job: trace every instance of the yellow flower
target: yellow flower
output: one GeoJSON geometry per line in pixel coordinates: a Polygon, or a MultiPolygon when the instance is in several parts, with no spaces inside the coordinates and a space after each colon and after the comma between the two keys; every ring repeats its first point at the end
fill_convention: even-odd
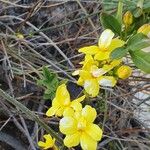
{"type": "Polygon", "coordinates": [[[131,12],[129,11],[128,11],[124,14],[123,19],[123,21],[126,28],[128,28],[133,22],[133,16],[131,12]]]}
{"type": "Polygon", "coordinates": [[[51,134],[46,134],[43,136],[45,140],[45,142],[41,141],[38,142],[38,146],[46,150],[47,149],[58,150],[58,149],[55,145],[55,139],[51,139],[53,138],[49,135],[51,134]]]}
{"type": "Polygon", "coordinates": [[[128,66],[122,65],[124,66],[122,66],[117,70],[117,74],[119,78],[124,79],[128,78],[132,73],[132,69],[128,66]]]}
{"type": "Polygon", "coordinates": [[[146,35],[150,38],[150,24],[145,24],[139,28],[137,32],[138,33],[142,33],[146,35]]]}
{"type": "Polygon", "coordinates": [[[17,33],[16,36],[20,39],[24,39],[24,35],[20,33],[17,33]]]}
{"type": "Polygon", "coordinates": [[[51,116],[55,115],[61,117],[65,112],[66,111],[68,110],[66,109],[70,109],[78,111],[82,109],[82,106],[80,102],[84,100],[85,99],[85,95],[83,95],[83,96],[76,99],[72,101],[70,99],[70,95],[67,89],[65,84],[60,85],[57,89],[56,93],[56,97],[53,99],[52,103],[52,107],[50,107],[46,113],[46,115],[50,117],[51,116]]]}
{"type": "Polygon", "coordinates": [[[74,72],[73,75],[79,75],[79,80],[78,78],[77,84],[84,87],[85,91],[92,97],[93,97],[97,96],[99,92],[100,86],[105,86],[114,87],[116,83],[116,79],[114,77],[110,76],[105,76],[103,75],[107,73],[115,67],[119,65],[121,61],[119,60],[115,60],[111,62],[109,63],[111,64],[104,64],[102,68],[99,68],[94,61],[94,59],[92,58],[88,60],[90,61],[85,61],[85,63],[82,68],[74,72]]]}
{"type": "Polygon", "coordinates": [[[110,29],[107,29],[103,31],[100,37],[98,42],[98,46],[95,45],[93,46],[84,47],[79,49],[79,52],[81,52],[85,54],[87,54],[94,55],[94,59],[97,60],[99,60],[100,61],[109,59],[109,56],[111,52],[112,51],[118,47],[119,47],[123,46],[125,42],[121,40],[116,38],[114,39],[113,40],[114,34],[110,29]]]}
{"type": "Polygon", "coordinates": [[[97,142],[101,140],[102,136],[102,132],[101,128],[97,125],[93,123],[97,115],[96,110],[90,106],[88,105],[86,105],[82,110],[81,112],[75,112],[74,115],[65,117],[60,120],[60,124],[59,127],[61,132],[66,135],[64,142],[65,146],[69,147],[73,147],[78,145],[80,144],[83,150],[96,150],[97,146],[97,142]]]}

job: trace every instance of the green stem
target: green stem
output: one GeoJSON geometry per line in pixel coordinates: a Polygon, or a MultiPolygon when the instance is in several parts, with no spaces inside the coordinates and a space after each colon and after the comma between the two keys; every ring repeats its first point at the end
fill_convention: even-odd
{"type": "Polygon", "coordinates": [[[121,25],[122,23],[122,19],[123,7],[123,3],[124,2],[120,1],[118,3],[118,8],[116,18],[119,22],[121,25]]]}
{"type": "Polygon", "coordinates": [[[10,103],[16,107],[21,111],[26,114],[27,117],[32,120],[38,123],[42,128],[46,130],[46,132],[51,134],[51,136],[52,136],[57,140],[59,144],[63,145],[63,141],[61,137],[52,129],[41,120],[37,115],[22,104],[19,102],[17,100],[6,93],[1,89],[0,90],[0,96],[1,96],[5,99],[10,103]]]}

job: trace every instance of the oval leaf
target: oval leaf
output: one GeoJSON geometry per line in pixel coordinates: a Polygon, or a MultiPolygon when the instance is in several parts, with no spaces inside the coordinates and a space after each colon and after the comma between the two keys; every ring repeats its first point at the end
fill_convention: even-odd
{"type": "Polygon", "coordinates": [[[120,47],[118,48],[117,48],[111,52],[110,57],[112,59],[119,59],[125,56],[128,51],[129,50],[124,47],[120,47]]]}
{"type": "Polygon", "coordinates": [[[118,34],[119,36],[121,32],[121,25],[115,17],[106,13],[101,13],[100,18],[101,23],[105,29],[109,29],[113,31],[113,32],[118,34]]]}
{"type": "Polygon", "coordinates": [[[133,51],[142,49],[146,47],[150,46],[150,39],[145,35],[141,33],[139,33],[135,35],[131,38],[129,40],[127,44],[127,47],[131,50],[133,51]]]}
{"type": "Polygon", "coordinates": [[[137,67],[143,71],[147,73],[150,73],[150,52],[144,52],[141,50],[137,50],[139,51],[130,51],[130,54],[135,65],[137,67]]]}

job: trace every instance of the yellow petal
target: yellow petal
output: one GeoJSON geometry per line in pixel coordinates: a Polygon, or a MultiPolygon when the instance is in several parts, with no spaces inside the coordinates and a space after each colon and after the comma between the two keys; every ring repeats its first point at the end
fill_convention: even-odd
{"type": "Polygon", "coordinates": [[[48,149],[53,147],[55,142],[55,139],[51,139],[53,138],[49,135],[51,134],[45,134],[43,137],[45,138],[45,142],[40,141],[38,142],[38,146],[43,148],[44,149],[48,149]]]}
{"type": "Polygon", "coordinates": [[[38,144],[39,147],[45,147],[45,142],[39,141],[38,144]]]}
{"type": "Polygon", "coordinates": [[[81,48],[77,51],[84,53],[85,54],[93,55],[97,53],[98,51],[99,53],[99,47],[97,46],[88,46],[86,47],[81,48]]]}
{"type": "Polygon", "coordinates": [[[74,100],[75,101],[81,102],[85,99],[85,95],[82,96],[74,100]]]}
{"type": "Polygon", "coordinates": [[[63,107],[61,107],[56,111],[55,115],[59,117],[61,117],[63,115],[65,108],[66,107],[61,106],[63,107]]]}
{"type": "Polygon", "coordinates": [[[91,124],[91,125],[87,127],[86,132],[87,134],[95,140],[98,141],[100,141],[102,137],[102,133],[103,133],[101,129],[98,125],[94,124],[91,124]]]}
{"type": "Polygon", "coordinates": [[[91,106],[87,105],[82,109],[82,115],[86,120],[87,122],[91,123],[95,120],[97,113],[94,107],[93,109],[91,106]]]}
{"type": "Polygon", "coordinates": [[[84,82],[84,81],[80,76],[78,80],[77,79],[77,84],[81,86],[83,86],[84,82]]]}
{"type": "Polygon", "coordinates": [[[85,80],[84,84],[84,88],[87,93],[92,97],[94,97],[98,95],[99,91],[99,84],[97,80],[98,79],[87,79],[89,80],[85,80]]]}
{"type": "Polygon", "coordinates": [[[81,146],[83,150],[96,150],[97,146],[97,141],[93,140],[90,136],[84,133],[83,135],[82,133],[80,140],[81,146]]]}
{"type": "Polygon", "coordinates": [[[103,31],[99,39],[98,43],[100,50],[104,51],[108,49],[108,48],[111,43],[113,36],[114,38],[114,33],[109,29],[107,29],[103,31]]]}
{"type": "Polygon", "coordinates": [[[84,60],[85,61],[80,62],[80,64],[84,64],[88,62],[89,61],[93,61],[93,59],[92,55],[86,54],[84,60]]]}
{"type": "Polygon", "coordinates": [[[51,134],[47,134],[43,136],[45,138],[46,142],[45,145],[47,146],[44,148],[49,148],[54,146],[55,140],[56,139],[51,139],[53,138],[49,135],[51,134]]]}
{"type": "Polygon", "coordinates": [[[55,114],[59,108],[56,107],[52,107],[48,109],[46,113],[46,116],[51,117],[51,116],[55,115],[55,114]]]}
{"type": "Polygon", "coordinates": [[[69,107],[68,108],[64,110],[63,115],[63,116],[68,117],[69,116],[73,117],[74,116],[74,112],[73,108],[69,107]]]}
{"type": "Polygon", "coordinates": [[[92,75],[97,78],[98,77],[106,73],[108,69],[107,70],[103,68],[100,68],[92,71],[92,75]]]}
{"type": "Polygon", "coordinates": [[[92,73],[92,72],[97,70],[99,68],[95,65],[92,65],[90,69],[90,73],[92,73]]]}
{"type": "Polygon", "coordinates": [[[85,63],[84,64],[82,68],[82,70],[89,71],[91,71],[91,69],[93,66],[97,66],[98,64],[98,62],[93,59],[94,60],[91,60],[85,63]]]}
{"type": "Polygon", "coordinates": [[[124,41],[116,38],[114,39],[112,39],[111,43],[108,48],[108,51],[113,51],[115,49],[119,47],[121,47],[126,43],[124,41]]]}
{"type": "Polygon", "coordinates": [[[116,80],[114,77],[110,76],[103,76],[99,78],[98,81],[101,86],[115,87],[113,86],[115,86],[117,81],[116,80]]]}
{"type": "Polygon", "coordinates": [[[69,135],[66,136],[64,140],[64,145],[68,147],[73,147],[79,145],[80,139],[80,135],[77,131],[77,133],[69,135]]]}
{"type": "Polygon", "coordinates": [[[110,52],[108,51],[101,51],[95,55],[94,58],[96,60],[102,61],[103,60],[109,59],[110,52]]]}
{"type": "Polygon", "coordinates": [[[80,71],[80,77],[84,80],[93,78],[92,77],[92,76],[90,72],[89,71],[81,70],[80,71]]]}
{"type": "Polygon", "coordinates": [[[82,104],[77,101],[72,101],[71,106],[75,111],[81,111],[82,109],[82,104]]]}
{"type": "Polygon", "coordinates": [[[46,138],[44,139],[47,140],[51,143],[52,141],[52,136],[51,138],[50,134],[46,134],[42,137],[46,138]]]}
{"type": "Polygon", "coordinates": [[[65,134],[75,134],[73,133],[77,132],[77,124],[76,120],[72,117],[65,117],[61,119],[59,124],[59,128],[62,133],[65,134]]]}
{"type": "Polygon", "coordinates": [[[60,85],[57,89],[56,94],[56,98],[58,102],[62,105],[66,106],[70,104],[70,95],[67,89],[65,84],[60,85]]]}

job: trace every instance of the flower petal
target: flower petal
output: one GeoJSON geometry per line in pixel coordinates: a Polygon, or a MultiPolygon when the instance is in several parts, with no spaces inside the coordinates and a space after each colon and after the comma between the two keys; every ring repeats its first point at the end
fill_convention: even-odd
{"type": "Polygon", "coordinates": [[[51,134],[45,134],[43,137],[45,138],[45,142],[39,141],[38,144],[39,147],[43,147],[43,149],[53,148],[52,147],[54,146],[55,140],[56,139],[51,139],[53,138],[49,135],[51,134]]]}
{"type": "Polygon", "coordinates": [[[56,94],[56,100],[62,105],[69,105],[70,101],[70,95],[67,89],[65,84],[60,85],[57,89],[56,94]]]}
{"type": "Polygon", "coordinates": [[[84,84],[84,88],[87,93],[92,97],[94,97],[98,95],[99,91],[99,84],[97,80],[98,79],[87,79],[89,80],[85,80],[84,84]]]}
{"type": "Polygon", "coordinates": [[[80,77],[84,80],[92,78],[92,76],[90,72],[89,71],[81,70],[80,71],[80,77]]]}
{"type": "Polygon", "coordinates": [[[69,116],[73,117],[74,116],[74,112],[73,108],[69,107],[65,109],[63,113],[64,118],[65,117],[69,117],[69,116]]]}
{"type": "Polygon", "coordinates": [[[112,39],[111,43],[108,48],[108,51],[113,51],[115,49],[119,47],[121,47],[126,43],[124,41],[116,38],[114,39],[112,39]]]}
{"type": "Polygon", "coordinates": [[[103,31],[99,39],[98,43],[100,50],[104,51],[108,49],[108,48],[111,43],[113,36],[114,38],[114,33],[109,29],[107,29],[103,31]]]}
{"type": "Polygon", "coordinates": [[[110,52],[108,51],[101,51],[95,55],[94,58],[96,60],[102,61],[103,60],[109,59],[110,52]]]}
{"type": "Polygon", "coordinates": [[[84,133],[81,135],[80,141],[81,145],[81,146],[83,150],[96,150],[97,146],[97,141],[93,140],[90,136],[84,133]]]}
{"type": "Polygon", "coordinates": [[[75,101],[81,102],[85,99],[85,95],[82,96],[74,100],[75,101]]]}
{"type": "Polygon", "coordinates": [[[48,109],[46,113],[46,116],[50,117],[54,115],[55,115],[56,111],[57,113],[58,107],[52,107],[48,109]]]}
{"type": "Polygon", "coordinates": [[[69,135],[66,136],[64,140],[64,145],[68,147],[73,147],[78,145],[80,141],[80,135],[78,131],[77,133],[69,135]]]}
{"type": "Polygon", "coordinates": [[[89,46],[81,48],[77,51],[84,53],[84,54],[88,54],[93,55],[99,52],[99,47],[97,46],[89,46]]]}
{"type": "Polygon", "coordinates": [[[61,117],[63,115],[65,108],[66,107],[61,106],[63,107],[61,107],[56,111],[55,115],[59,117],[61,117]]]}
{"type": "Polygon", "coordinates": [[[45,138],[46,142],[45,145],[46,145],[45,149],[47,147],[48,148],[53,147],[55,142],[55,139],[51,139],[53,138],[49,135],[51,134],[47,134],[43,136],[45,138]]]}
{"type": "Polygon", "coordinates": [[[82,110],[82,115],[86,120],[88,123],[91,123],[95,120],[97,113],[95,109],[88,105],[86,105],[82,110]]]}
{"type": "Polygon", "coordinates": [[[77,101],[73,100],[75,101],[72,101],[71,106],[75,111],[81,111],[82,109],[82,104],[77,101]]]}
{"type": "Polygon", "coordinates": [[[90,61],[94,62],[92,55],[86,54],[84,59],[85,60],[79,63],[80,64],[84,64],[90,61]]]}
{"type": "Polygon", "coordinates": [[[77,79],[77,84],[81,86],[83,86],[84,82],[84,81],[80,76],[78,80],[77,79]]]}
{"type": "Polygon", "coordinates": [[[45,142],[39,141],[38,144],[39,147],[45,147],[46,143],[45,145],[45,142]]]}
{"type": "Polygon", "coordinates": [[[59,128],[62,133],[65,134],[74,134],[77,130],[77,124],[76,120],[72,117],[65,117],[61,119],[59,124],[59,128]]]}
{"type": "Polygon", "coordinates": [[[102,86],[114,87],[115,86],[117,81],[116,80],[113,76],[101,76],[98,80],[99,84],[102,86]]]}
{"type": "Polygon", "coordinates": [[[94,124],[91,124],[91,125],[87,127],[86,132],[89,136],[91,136],[94,140],[99,141],[101,140],[102,136],[103,133],[101,129],[98,125],[94,124]]]}
{"type": "Polygon", "coordinates": [[[51,138],[50,134],[46,134],[42,137],[46,138],[44,139],[47,140],[51,142],[52,142],[52,136],[51,138]]]}

